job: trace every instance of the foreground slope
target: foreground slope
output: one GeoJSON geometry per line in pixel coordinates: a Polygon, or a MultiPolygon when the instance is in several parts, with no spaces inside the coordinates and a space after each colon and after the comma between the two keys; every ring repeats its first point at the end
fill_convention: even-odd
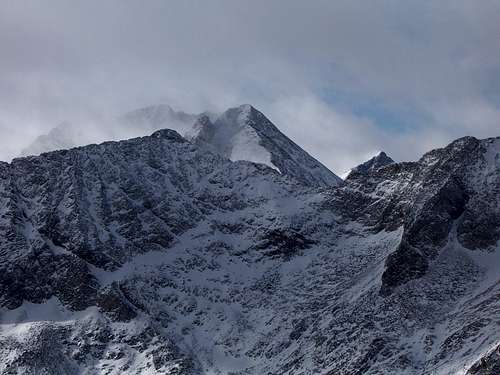
{"type": "Polygon", "coordinates": [[[229,159],[189,142],[173,131],[161,130],[152,136],[50,153],[0,164],[0,357],[0,372],[7,374],[345,374],[484,374],[498,366],[499,323],[500,139],[462,138],[445,148],[427,153],[419,162],[391,164],[352,176],[343,187],[317,190],[265,165],[229,159]]]}

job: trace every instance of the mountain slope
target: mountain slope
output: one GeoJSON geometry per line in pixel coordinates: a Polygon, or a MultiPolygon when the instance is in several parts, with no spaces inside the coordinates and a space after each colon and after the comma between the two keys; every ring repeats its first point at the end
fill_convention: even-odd
{"type": "Polygon", "coordinates": [[[264,165],[228,159],[186,140],[173,131],[163,130],[147,137],[88,146],[0,163],[0,269],[0,372],[8,374],[158,373],[163,374],[434,374],[481,373],[482,369],[496,367],[494,351],[499,342],[499,246],[500,139],[463,138],[412,163],[396,163],[352,177],[341,187],[316,190],[264,165]]]}

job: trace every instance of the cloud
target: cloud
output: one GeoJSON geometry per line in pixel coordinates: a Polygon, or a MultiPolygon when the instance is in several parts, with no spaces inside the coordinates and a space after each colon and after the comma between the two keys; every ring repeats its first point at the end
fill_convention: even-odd
{"type": "Polygon", "coordinates": [[[0,19],[0,159],[9,159],[35,136],[65,120],[117,114],[142,106],[163,102],[187,111],[219,110],[242,103],[252,103],[271,117],[286,133],[336,171],[346,169],[375,150],[384,149],[399,159],[414,159],[427,147],[438,146],[467,133],[481,137],[500,135],[500,41],[500,3],[486,0],[479,3],[466,1],[329,1],[245,1],[217,0],[206,2],[190,0],[176,1],[95,1],[75,2],[55,0],[48,5],[34,0],[3,3],[0,19]],[[360,103],[378,103],[375,111],[359,111],[360,103]],[[391,125],[385,122],[386,113],[391,115],[391,125]],[[385,114],[376,113],[382,108],[385,114]]]}
{"type": "Polygon", "coordinates": [[[272,104],[266,112],[282,131],[312,155],[339,173],[351,166],[361,163],[369,156],[375,153],[382,142],[383,135],[369,119],[358,118],[346,113],[339,113],[312,94],[308,96],[287,97],[272,104]],[[354,154],[353,149],[359,150],[354,154]]]}
{"type": "Polygon", "coordinates": [[[309,96],[289,97],[273,102],[266,108],[265,112],[278,127],[293,140],[339,175],[372,157],[380,151],[384,151],[397,160],[415,160],[428,151],[446,144],[456,137],[452,136],[445,130],[422,126],[408,131],[396,132],[389,128],[381,127],[368,117],[355,116],[347,112],[336,109],[311,93],[309,96]]]}

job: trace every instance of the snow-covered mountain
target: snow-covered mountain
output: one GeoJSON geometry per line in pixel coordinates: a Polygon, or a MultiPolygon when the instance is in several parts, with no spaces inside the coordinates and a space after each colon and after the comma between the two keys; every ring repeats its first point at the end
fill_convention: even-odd
{"type": "Polygon", "coordinates": [[[365,162],[357,166],[349,171],[346,175],[344,179],[349,177],[352,173],[353,175],[360,174],[366,174],[370,172],[375,171],[380,168],[384,167],[390,164],[394,163],[394,160],[388,156],[385,152],[381,151],[371,158],[365,162]]]}
{"type": "Polygon", "coordinates": [[[292,177],[304,184],[319,186],[337,186],[343,181],[278,130],[276,126],[260,112],[250,105],[243,105],[236,108],[229,109],[217,118],[213,124],[208,116],[202,116],[188,135],[188,139],[203,148],[215,152],[234,161],[245,160],[265,164],[284,174],[292,177]]]}
{"type": "Polygon", "coordinates": [[[54,150],[66,149],[93,143],[130,137],[143,136],[164,128],[175,130],[187,139],[204,148],[233,160],[245,160],[265,164],[283,173],[311,186],[335,186],[343,182],[340,178],[284,135],[260,112],[248,104],[229,109],[221,115],[206,112],[196,115],[173,110],[169,105],[158,105],[143,108],[130,112],[108,123],[103,124],[99,122],[93,124],[77,125],[65,123],[53,129],[49,134],[38,137],[29,147],[22,152],[22,156],[35,155],[54,150]]]}
{"type": "Polygon", "coordinates": [[[346,180],[352,174],[356,175],[357,174],[366,174],[379,168],[381,168],[387,165],[394,163],[394,160],[388,156],[385,152],[380,151],[369,159],[353,168],[350,169],[341,174],[341,179],[346,180]]]}
{"type": "Polygon", "coordinates": [[[0,374],[280,374],[494,374],[499,365],[500,317],[500,139],[461,138],[443,149],[433,150],[414,163],[394,163],[353,175],[341,186],[317,189],[284,172],[283,143],[265,148],[272,164],[229,160],[240,146],[230,133],[231,147],[212,152],[209,144],[224,129],[223,119],[235,117],[244,127],[250,126],[259,138],[268,131],[268,123],[251,109],[239,107],[222,116],[222,120],[201,119],[191,143],[172,130],[159,130],[150,136],[53,152],[0,164],[0,374]]]}

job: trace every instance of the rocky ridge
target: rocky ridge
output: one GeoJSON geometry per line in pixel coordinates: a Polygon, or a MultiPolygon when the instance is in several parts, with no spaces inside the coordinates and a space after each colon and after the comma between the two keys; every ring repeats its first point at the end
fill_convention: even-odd
{"type": "Polygon", "coordinates": [[[176,131],[199,147],[221,155],[233,161],[244,160],[268,165],[282,173],[292,177],[303,184],[314,186],[336,186],[342,183],[342,180],[278,130],[276,126],[259,111],[247,104],[231,108],[219,115],[206,112],[197,115],[173,110],[169,105],[155,105],[135,110],[106,123],[82,124],[64,123],[53,129],[46,135],[40,136],[22,152],[23,157],[61,149],[65,149],[106,140],[122,139],[125,135],[132,137],[143,136],[160,129],[168,128],[176,131]]]}
{"type": "Polygon", "coordinates": [[[160,130],[150,136],[53,152],[0,164],[0,262],[0,332],[1,374],[214,374],[483,374],[498,365],[500,290],[499,276],[500,200],[500,139],[462,138],[411,163],[393,163],[350,176],[344,184],[327,188],[314,186],[286,173],[270,158],[275,167],[247,161],[231,161],[226,153],[210,150],[204,138],[213,139],[209,117],[191,142],[172,130],[160,130]]]}

